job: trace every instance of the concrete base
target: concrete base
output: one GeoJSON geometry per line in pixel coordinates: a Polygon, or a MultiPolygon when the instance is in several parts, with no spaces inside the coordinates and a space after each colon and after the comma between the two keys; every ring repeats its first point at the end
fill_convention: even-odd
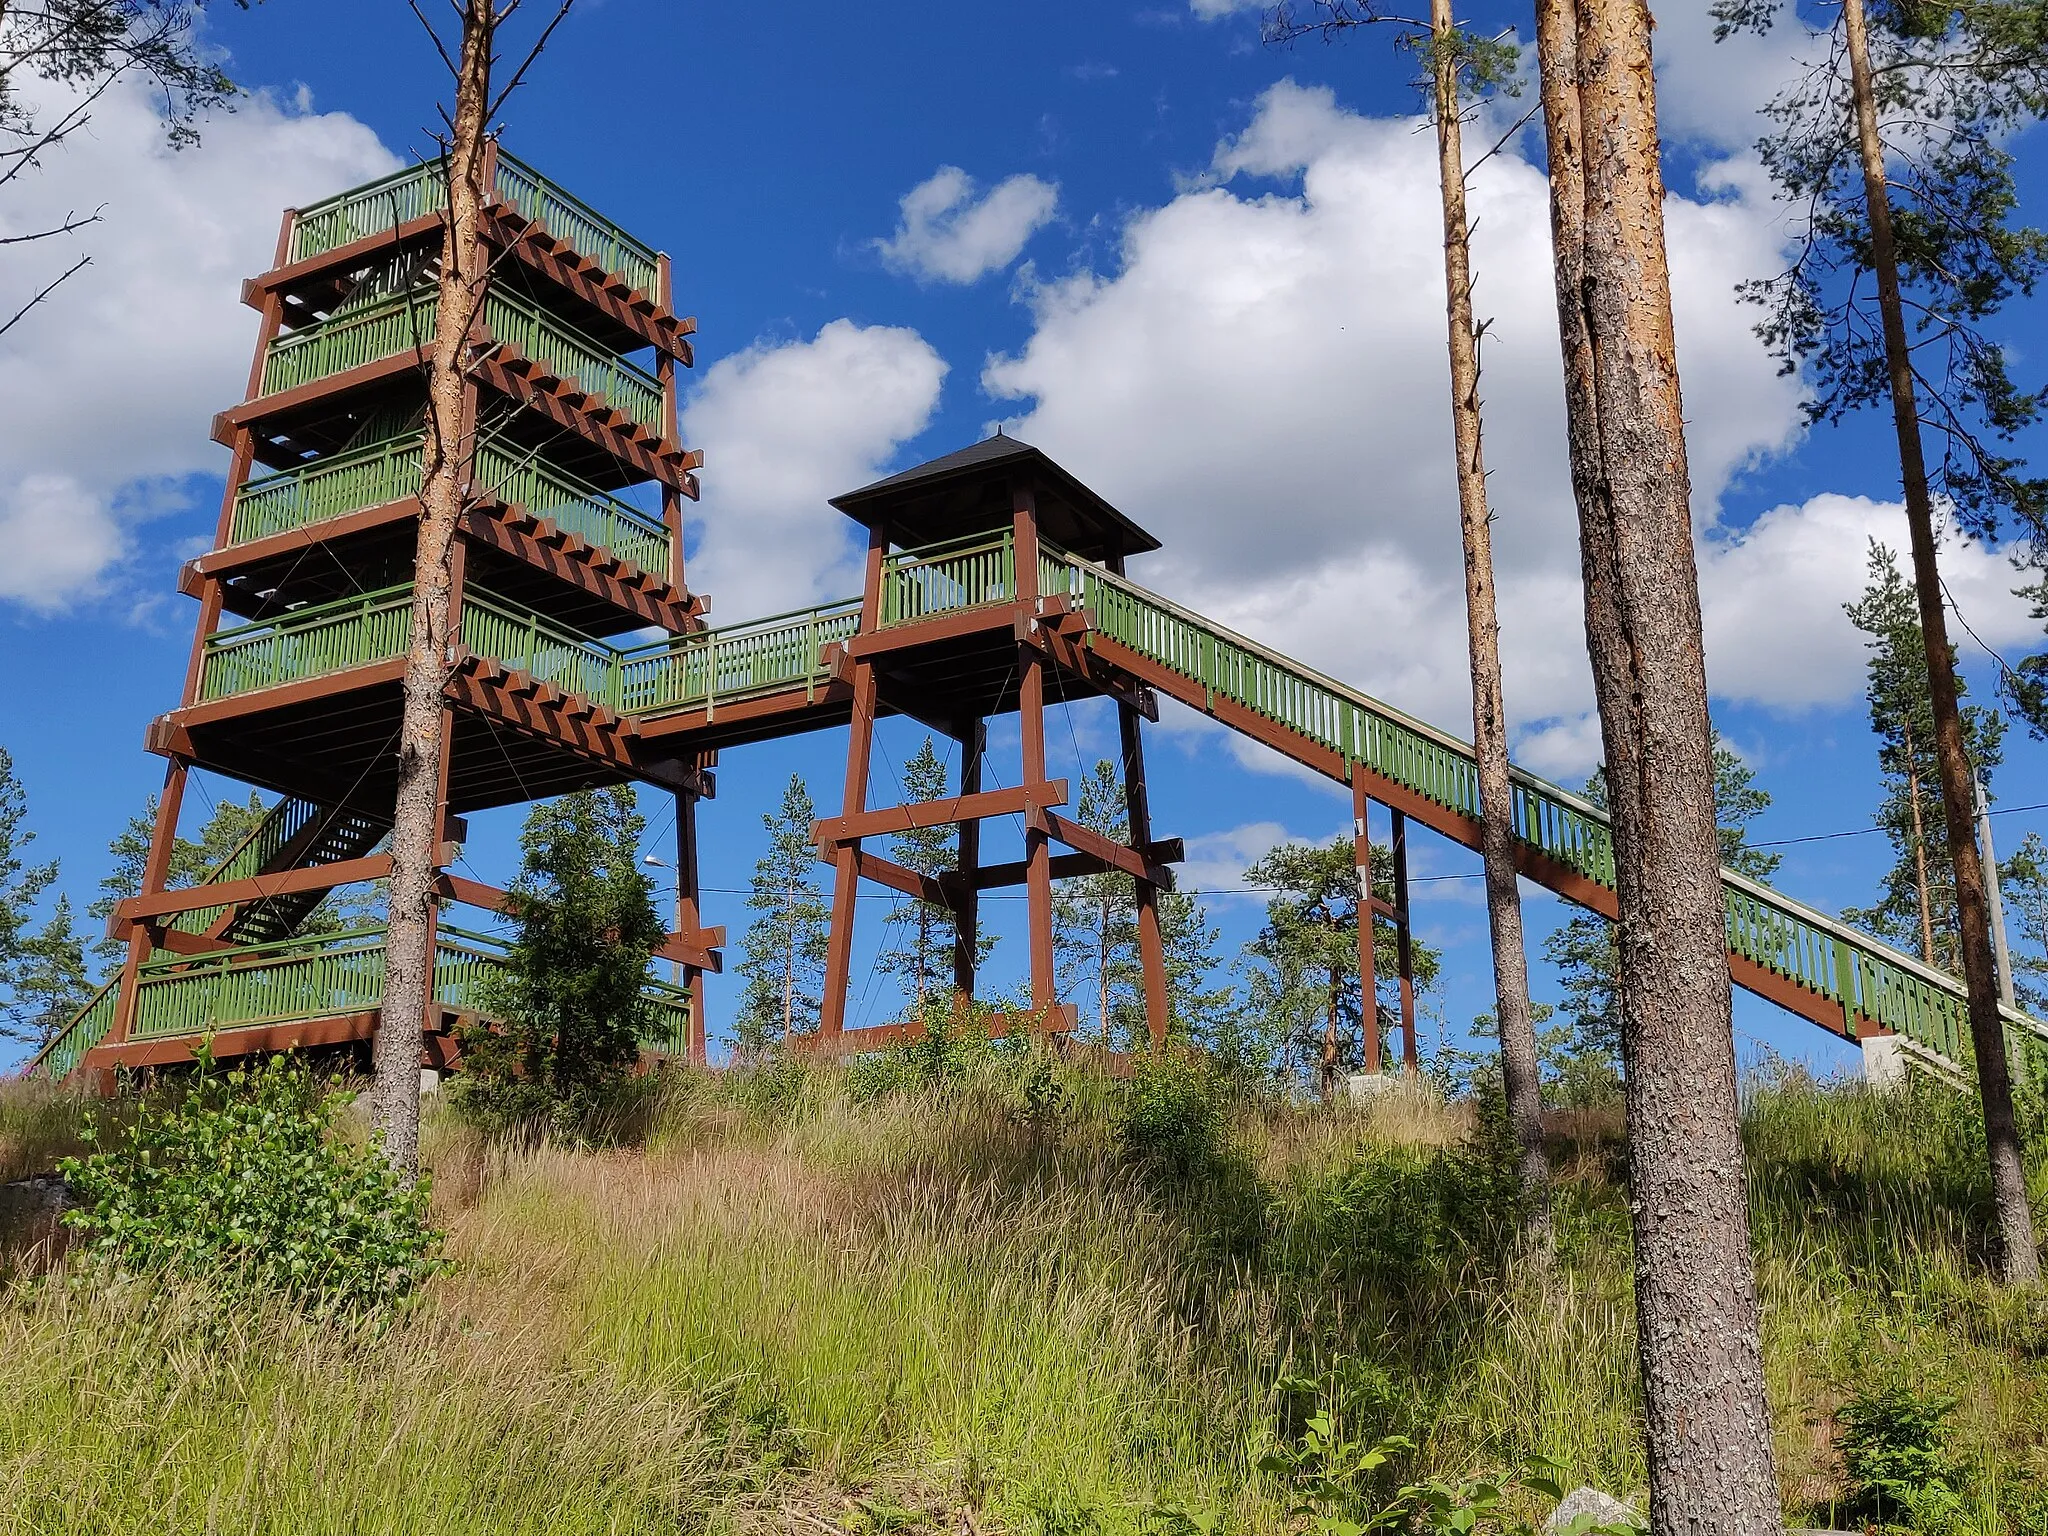
{"type": "Polygon", "coordinates": [[[434,1069],[422,1068],[420,1074],[420,1091],[423,1096],[436,1093],[441,1089],[442,1074],[434,1069]]]}
{"type": "Polygon", "coordinates": [[[1354,1073],[1345,1078],[1345,1096],[1351,1103],[1368,1104],[1401,1094],[1408,1086],[1400,1076],[1382,1074],[1354,1073]]]}
{"type": "Polygon", "coordinates": [[[1542,1528],[1546,1534],[1568,1531],[1578,1520],[1589,1516],[1598,1523],[1642,1526],[1641,1517],[1627,1504],[1593,1488],[1583,1486],[1568,1493],[1542,1528]]]}
{"type": "Polygon", "coordinates": [[[1874,1089],[1888,1091],[1903,1087],[1909,1079],[1911,1071],[1905,1050],[1898,1036],[1867,1036],[1860,1041],[1863,1057],[1863,1074],[1866,1084],[1874,1089]]]}

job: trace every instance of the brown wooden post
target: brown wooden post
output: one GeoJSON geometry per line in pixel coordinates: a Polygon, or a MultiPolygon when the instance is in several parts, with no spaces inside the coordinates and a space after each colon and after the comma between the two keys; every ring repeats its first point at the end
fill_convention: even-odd
{"type": "MultiPolygon", "coordinates": [[[[839,844],[834,855],[833,898],[820,1019],[820,1036],[832,1039],[842,1032],[850,975],[852,942],[859,881],[859,842],[855,840],[839,844]]],[[[865,811],[878,684],[872,663],[858,658],[853,662],[851,719],[842,814],[850,816],[865,811]]],[[[870,534],[860,626],[863,634],[879,628],[882,578],[888,540],[886,529],[877,525],[870,534]]]]}
{"type": "MultiPolygon", "coordinates": [[[[166,889],[177,836],[189,767],[182,759],[172,758],[168,762],[163,789],[158,800],[157,817],[144,867],[140,894],[153,895],[166,889]]],[[[153,951],[148,927],[140,922],[130,926],[114,1020],[108,1035],[110,1043],[129,1039],[140,963],[153,951]]]]}
{"type": "MultiPolygon", "coordinates": [[[[1043,1019],[1058,1000],[1054,952],[1049,832],[1028,815],[1024,839],[1032,1008],[1043,1019]]],[[[1023,784],[1028,787],[1044,784],[1046,777],[1044,722],[1044,661],[1035,645],[1019,643],[1021,678],[1019,704],[1023,784]]],[[[1017,597],[1025,612],[1034,616],[1039,595],[1035,496],[1027,484],[1012,485],[1013,521],[1013,578],[1017,597]]]]}
{"type": "MultiPolygon", "coordinates": [[[[697,817],[697,794],[679,791],[676,796],[676,924],[679,932],[701,932],[697,817]]],[[[704,1007],[705,981],[702,968],[685,965],[681,977],[689,995],[686,1050],[688,1065],[701,1067],[708,1063],[708,1050],[704,1007]]]]}
{"type": "Polygon", "coordinates": [[[1397,923],[1397,948],[1403,1040],[1403,1074],[1412,1078],[1419,1073],[1412,963],[1412,940],[1407,859],[1407,817],[1396,809],[1392,814],[1392,845],[1397,923]]]}
{"type": "MultiPolygon", "coordinates": [[[[1163,1049],[1167,1039],[1171,1007],[1171,995],[1166,974],[1159,911],[1159,888],[1147,880],[1134,881],[1139,947],[1148,1030],[1154,1050],[1163,1049]]],[[[1118,706],[1128,825],[1132,848],[1147,856],[1152,837],[1141,729],[1142,717],[1133,705],[1119,701],[1118,706]]]]}
{"type": "Polygon", "coordinates": [[[1369,820],[1371,804],[1359,765],[1354,763],[1352,783],[1354,815],[1354,844],[1359,886],[1358,952],[1361,981],[1362,1030],[1365,1074],[1376,1075],[1383,1071],[1381,1035],[1378,1016],[1376,962],[1376,921],[1371,873],[1372,851],[1369,820]]]}
{"type": "MultiPolygon", "coordinates": [[[[669,534],[670,546],[669,570],[665,573],[671,586],[679,593],[686,592],[684,539],[683,498],[680,491],[664,481],[662,485],[662,521],[669,534]]],[[[679,445],[679,422],[675,357],[664,348],[656,352],[656,375],[663,392],[663,437],[669,445],[679,445]]],[[[671,259],[663,252],[658,257],[657,301],[663,315],[673,315],[671,259]]]]}
{"type": "MultiPolygon", "coordinates": [[[[978,892],[975,884],[979,868],[979,818],[971,818],[957,824],[959,881],[955,917],[954,971],[956,1012],[964,1014],[974,1000],[978,954],[978,892]]],[[[982,762],[986,741],[986,723],[977,719],[969,722],[959,731],[962,753],[960,792],[964,797],[982,791],[982,762]]]]}

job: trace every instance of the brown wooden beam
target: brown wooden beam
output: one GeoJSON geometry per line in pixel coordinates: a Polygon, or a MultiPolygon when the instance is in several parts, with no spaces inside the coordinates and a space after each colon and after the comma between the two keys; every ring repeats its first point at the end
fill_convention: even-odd
{"type": "Polygon", "coordinates": [[[839,845],[870,836],[887,835],[974,819],[1022,813],[1068,803],[1068,782],[1062,778],[1007,788],[822,819],[813,823],[813,840],[824,845],[839,845]]]}
{"type": "Polygon", "coordinates": [[[300,892],[331,890],[342,886],[389,876],[391,859],[389,854],[372,854],[360,858],[258,875],[212,885],[196,886],[127,898],[117,904],[110,922],[124,927],[142,920],[213,906],[240,905],[300,892]]]}
{"type": "MultiPolygon", "coordinates": [[[[210,1051],[217,1060],[252,1053],[269,1053],[345,1043],[370,1038],[376,1031],[378,1012],[367,1011],[321,1019],[220,1030],[210,1037],[210,1051]]],[[[202,1038],[194,1034],[157,1039],[130,1040],[115,1044],[104,1044],[86,1053],[77,1070],[87,1072],[103,1068],[171,1065],[191,1062],[202,1038]]]]}
{"type": "Polygon", "coordinates": [[[1069,847],[1092,856],[1108,867],[1165,890],[1174,890],[1174,877],[1171,869],[1148,860],[1136,851],[1067,818],[1045,812],[1043,818],[1051,837],[1069,847]]]}
{"type": "MultiPolygon", "coordinates": [[[[1053,879],[1066,879],[1105,873],[1113,867],[1091,854],[1075,852],[1053,856],[1050,861],[1050,874],[1053,879]]],[[[1027,876],[1027,866],[1022,860],[982,866],[976,870],[975,886],[977,890],[999,889],[1023,884],[1027,876]]],[[[1181,863],[1185,857],[1183,839],[1158,839],[1146,846],[1146,856],[1153,864],[1181,863]]],[[[953,885],[958,877],[952,874],[939,876],[942,885],[953,885]]]]}
{"type": "MultiPolygon", "coordinates": [[[[789,1050],[798,1055],[820,1055],[832,1058],[878,1050],[926,1038],[929,1030],[922,1019],[913,1019],[826,1034],[803,1035],[789,1042],[789,1050]]],[[[1026,1009],[988,1014],[974,1021],[973,1028],[991,1038],[1004,1038],[1014,1033],[1065,1034],[1078,1028],[1078,1011],[1074,1004],[1056,1004],[1042,1017],[1026,1009]]]]}

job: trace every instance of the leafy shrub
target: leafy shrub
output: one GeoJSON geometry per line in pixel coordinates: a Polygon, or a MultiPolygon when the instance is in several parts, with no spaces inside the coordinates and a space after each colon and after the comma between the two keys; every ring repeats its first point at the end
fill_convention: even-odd
{"type": "Polygon", "coordinates": [[[1117,1124],[1118,1137],[1127,1153],[1142,1165],[1176,1178],[1187,1178],[1213,1170],[1228,1157],[1228,1105],[1225,1085],[1195,1057],[1177,1053],[1141,1057],[1124,1094],[1117,1124]]]}
{"type": "Polygon", "coordinates": [[[1841,1450],[1851,1494],[1850,1509],[1857,1517],[1901,1523],[1936,1533],[1950,1528],[1963,1513],[1955,1488],[1961,1480],[1946,1447],[1946,1422],[1956,1405],[1954,1398],[1923,1396],[1903,1384],[1860,1391],[1839,1411],[1843,1426],[1841,1450]]]}
{"type": "Polygon", "coordinates": [[[86,1252],[129,1272],[169,1274],[288,1296],[320,1315],[367,1316],[404,1301],[445,1264],[438,1256],[443,1234],[428,1225],[428,1185],[403,1178],[373,1148],[351,1144],[331,1134],[335,1116],[350,1096],[322,1088],[304,1066],[281,1059],[217,1074],[203,1060],[198,1083],[166,1104],[147,1105],[125,1130],[87,1129],[97,1150],[59,1165],[79,1204],[65,1219],[82,1233],[86,1252]]]}

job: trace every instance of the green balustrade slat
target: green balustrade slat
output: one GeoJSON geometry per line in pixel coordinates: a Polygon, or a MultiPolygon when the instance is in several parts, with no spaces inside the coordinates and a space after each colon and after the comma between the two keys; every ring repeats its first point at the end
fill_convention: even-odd
{"type": "Polygon", "coordinates": [[[207,640],[201,675],[200,699],[209,701],[350,668],[401,655],[406,647],[410,625],[411,592],[401,587],[302,611],[274,621],[218,632],[207,640]]]}
{"type": "Polygon", "coordinates": [[[369,308],[336,316],[276,338],[265,356],[261,392],[268,396],[405,352],[432,341],[435,333],[436,294],[430,290],[403,295],[369,308]]]}
{"type": "MultiPolygon", "coordinates": [[[[1478,814],[1477,770],[1469,748],[1368,699],[1211,626],[1090,564],[1061,555],[1064,576],[1044,575],[1046,590],[1072,591],[1093,613],[1100,631],[1210,690],[1368,766],[1428,800],[1471,817],[1478,814]]],[[[1854,1015],[1882,1024],[1954,1062],[1966,1060],[1964,1001],[1959,981],[1922,975],[1907,958],[1730,871],[1724,874],[1730,950],[1844,1007],[1845,1019],[1854,1015]]],[[[1612,835],[1600,811],[1562,790],[1518,772],[1513,800],[1516,836],[1603,886],[1614,887],[1612,835]]],[[[2015,1014],[2014,1023],[2040,1039],[2048,1032],[2015,1014]]]]}
{"type": "Polygon", "coordinates": [[[1015,593],[1013,537],[1007,533],[998,539],[982,538],[899,553],[884,562],[881,622],[884,627],[1010,599],[1015,593]]]}
{"type": "Polygon", "coordinates": [[[665,432],[665,398],[658,379],[583,335],[572,326],[500,288],[492,288],[486,297],[483,313],[484,326],[494,340],[515,346],[528,356],[542,362],[563,379],[574,379],[584,392],[603,395],[608,403],[621,409],[657,436],[665,432]]]}
{"type": "Polygon", "coordinates": [[[811,686],[826,679],[822,650],[859,632],[859,601],[854,600],[807,611],[679,637],[625,655],[621,672],[620,711],[642,713],[702,705],[715,708],[719,703],[800,684],[811,686]]]}
{"type": "Polygon", "coordinates": [[[607,272],[618,275],[651,300],[659,297],[658,255],[578,199],[500,149],[497,160],[496,189],[501,199],[527,216],[539,220],[551,234],[567,241],[577,252],[598,262],[607,272]]]}
{"type": "Polygon", "coordinates": [[[421,484],[423,443],[420,434],[411,433],[246,483],[237,492],[229,542],[239,543],[301,528],[343,514],[416,495],[421,484]]]}
{"type": "MultiPolygon", "coordinates": [[[[356,311],[340,314],[276,338],[266,355],[261,389],[266,396],[409,351],[434,340],[437,294],[431,289],[413,291],[356,311]]],[[[587,337],[565,321],[498,287],[487,293],[482,322],[493,340],[514,346],[592,395],[601,395],[652,432],[665,431],[665,397],[658,379],[587,337]]]]}
{"type": "Polygon", "coordinates": [[[601,642],[551,624],[534,613],[506,607],[474,593],[463,600],[460,632],[463,643],[473,652],[524,672],[535,679],[617,709],[623,652],[601,642]]]}
{"type": "Polygon", "coordinates": [[[119,974],[103,984],[65,1026],[40,1049],[28,1065],[27,1075],[56,1080],[69,1074],[87,1052],[102,1041],[112,1028],[119,1003],[119,974]]]}
{"type": "MultiPolygon", "coordinates": [[[[377,181],[349,190],[297,212],[288,259],[299,262],[445,208],[446,190],[442,162],[438,159],[403,169],[377,181]]],[[[500,200],[530,218],[539,219],[549,231],[653,299],[658,296],[658,257],[654,251],[501,149],[497,153],[495,192],[500,200]]]]}
{"type": "Polygon", "coordinates": [[[480,444],[475,455],[475,481],[479,491],[487,491],[508,505],[518,505],[536,516],[551,518],[559,527],[632,562],[642,570],[665,579],[670,571],[670,538],[666,528],[635,507],[533,457],[488,440],[480,444]]]}

